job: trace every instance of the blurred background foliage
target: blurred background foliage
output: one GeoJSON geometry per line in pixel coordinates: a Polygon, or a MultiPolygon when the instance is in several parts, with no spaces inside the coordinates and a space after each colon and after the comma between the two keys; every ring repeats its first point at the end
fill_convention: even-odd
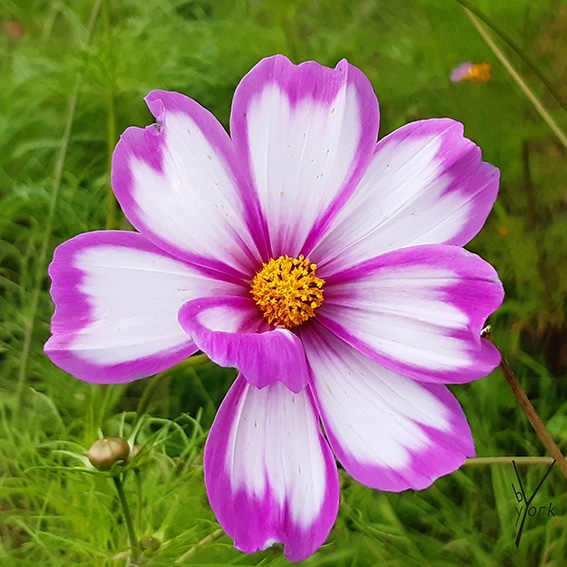
{"type": "MultiPolygon", "coordinates": [[[[42,352],[52,312],[46,268],[55,245],[85,230],[129,228],[109,194],[109,168],[113,147],[124,128],[153,121],[142,98],[154,88],[178,90],[196,99],[227,125],[232,94],[241,77],[262,57],[281,52],[296,62],[311,59],[333,66],[345,57],[369,76],[381,103],[381,136],[411,120],[448,116],[464,123],[466,135],[480,145],[485,159],[502,169],[500,199],[482,232],[469,246],[497,267],[508,294],[504,306],[491,320],[496,339],[561,448],[567,449],[567,170],[566,151],[480,38],[456,0],[147,0],[72,0],[0,0],[0,564],[5,565],[126,565],[126,535],[109,480],[78,470],[89,446],[101,433],[130,435],[138,422],[142,456],[127,485],[140,535],[154,539],[145,554],[146,565],[198,564],[203,565],[286,565],[278,548],[248,557],[237,552],[218,527],[205,499],[201,467],[202,445],[218,405],[234,374],[210,364],[178,367],[164,374],[147,395],[149,380],[112,388],[81,383],[53,366],[42,352]],[[460,62],[491,62],[492,79],[484,83],[450,83],[449,74],[460,62]],[[140,417],[141,406],[153,417],[140,417]]],[[[519,549],[515,549],[514,473],[511,466],[466,467],[421,493],[384,494],[364,488],[344,475],[340,516],[327,544],[306,565],[564,565],[567,549],[565,480],[554,470],[538,495],[538,506],[556,505],[556,517],[530,517],[519,549]]],[[[567,101],[567,2],[563,0],[471,0],[471,4],[512,39],[567,101]]],[[[545,454],[497,371],[491,377],[454,389],[468,416],[480,456],[545,454]]],[[[518,55],[492,35],[562,128],[567,128],[567,114],[518,55]]],[[[526,485],[534,489],[546,468],[536,465],[522,470],[526,485]]]]}

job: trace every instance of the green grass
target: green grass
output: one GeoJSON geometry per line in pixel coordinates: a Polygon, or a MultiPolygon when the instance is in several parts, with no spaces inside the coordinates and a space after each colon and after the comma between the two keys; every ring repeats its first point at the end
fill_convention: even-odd
{"type": "MultiPolygon", "coordinates": [[[[232,94],[240,79],[260,58],[280,51],[297,62],[310,58],[331,66],[345,56],[369,76],[381,101],[381,136],[410,120],[446,115],[464,122],[466,134],[482,147],[486,159],[502,168],[502,187],[498,203],[484,230],[470,246],[497,267],[508,293],[505,304],[492,320],[494,336],[562,450],[567,448],[567,330],[566,322],[567,166],[563,149],[484,45],[457,4],[449,0],[386,2],[363,0],[226,0],[94,1],[0,0],[0,465],[0,564],[7,567],[86,565],[94,567],[127,565],[127,533],[110,476],[85,466],[87,449],[101,434],[132,436],[141,448],[125,476],[125,488],[138,536],[155,545],[143,552],[146,566],[196,565],[287,565],[278,548],[250,556],[239,553],[219,528],[205,496],[202,469],[202,451],[206,433],[234,373],[208,364],[175,368],[160,377],[122,386],[96,386],[79,382],[52,365],[43,352],[52,312],[47,268],[54,246],[78,233],[96,229],[128,227],[110,193],[109,162],[117,138],[128,125],[142,126],[152,121],[142,99],[152,88],[174,89],[194,97],[227,125],[232,94]],[[447,77],[458,62],[493,60],[493,80],[485,84],[451,84],[447,77]]],[[[341,472],[342,495],[340,515],[326,545],[304,563],[309,566],[562,566],[567,555],[566,480],[554,469],[533,502],[539,507],[554,503],[555,517],[529,517],[519,549],[515,549],[515,474],[511,465],[467,466],[420,493],[389,494],[366,489],[341,472]]],[[[567,4],[563,1],[476,1],[475,5],[514,38],[563,96],[567,94],[565,36],[567,32],[567,4]]],[[[544,451],[501,376],[497,374],[454,390],[469,417],[479,456],[544,455],[544,451]]],[[[516,56],[502,46],[563,128],[567,123],[564,112],[516,56]]],[[[521,469],[528,492],[536,487],[547,466],[533,465],[521,469]]]]}

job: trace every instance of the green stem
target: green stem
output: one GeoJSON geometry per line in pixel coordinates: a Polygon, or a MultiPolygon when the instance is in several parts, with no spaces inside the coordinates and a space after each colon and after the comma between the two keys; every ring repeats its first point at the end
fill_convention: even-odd
{"type": "Polygon", "coordinates": [[[137,523],[139,526],[141,521],[142,501],[142,482],[141,473],[139,468],[134,468],[134,474],[135,478],[137,499],[136,518],[137,523]]]}
{"type": "MultiPolygon", "coordinates": [[[[34,287],[29,304],[29,316],[25,324],[24,337],[16,390],[16,403],[19,408],[27,371],[27,367],[42,286],[46,270],[46,260],[55,214],[57,202],[62,180],[64,166],[70,142],[71,132],[75,116],[79,92],[82,84],[82,71],[77,76],[69,102],[66,121],[61,144],[55,165],[53,186],[48,209],[44,233],[37,257],[37,268],[34,280],[34,287]]],[[[96,0],[92,10],[85,38],[85,44],[89,43],[101,4],[102,0],[96,0]]]]}
{"type": "Polygon", "coordinates": [[[551,457],[537,457],[515,456],[508,456],[504,457],[484,457],[470,458],[465,461],[464,466],[505,465],[510,465],[513,461],[519,465],[545,464],[549,465],[555,460],[551,457]]]}
{"type": "MultiPolygon", "coordinates": [[[[559,448],[547,430],[543,422],[537,413],[508,363],[501,354],[501,361],[499,367],[510,387],[520,406],[524,412],[538,436],[564,476],[567,480],[567,461],[559,448]]],[[[489,326],[483,331],[482,336],[489,341],[495,346],[489,326]]]]}
{"type": "Polygon", "coordinates": [[[138,560],[139,552],[139,547],[131,515],[125,494],[122,481],[119,475],[113,476],[113,479],[121,506],[127,529],[130,542],[131,554],[131,563],[136,564],[138,560]]]}
{"type": "Polygon", "coordinates": [[[466,7],[462,7],[471,22],[485,42],[522,91],[545,122],[556,136],[563,146],[567,149],[567,137],[559,127],[553,118],[517,72],[483,27],[478,18],[470,11],[466,7]]]}
{"type": "MultiPolygon", "coordinates": [[[[107,140],[107,145],[109,180],[112,166],[112,160],[114,149],[116,142],[116,123],[115,100],[114,91],[115,93],[115,86],[114,69],[108,71],[109,75],[108,98],[107,140]]],[[[106,230],[115,228],[117,203],[111,184],[109,182],[107,193],[107,213],[105,226],[106,230]]],[[[110,20],[108,0],[103,3],[102,11],[106,42],[110,44],[111,40],[110,33],[110,20]]]]}
{"type": "Polygon", "coordinates": [[[197,354],[190,357],[181,362],[178,366],[183,367],[193,367],[202,365],[211,362],[209,358],[206,354],[202,353],[201,354],[197,354]]]}
{"type": "Polygon", "coordinates": [[[166,376],[167,376],[167,372],[163,372],[156,375],[149,381],[148,387],[144,390],[136,411],[136,421],[137,423],[146,412],[149,405],[154,394],[161,384],[166,376]]]}
{"type": "MultiPolygon", "coordinates": [[[[143,415],[145,414],[153,396],[158,388],[159,388],[163,380],[168,375],[168,370],[154,376],[145,390],[139,403],[136,412],[136,421],[138,422],[143,415]]],[[[202,365],[210,361],[207,355],[202,353],[189,357],[177,365],[183,367],[193,367],[202,365]]]]}
{"type": "Polygon", "coordinates": [[[194,555],[197,551],[201,549],[219,537],[225,532],[220,528],[212,533],[206,536],[175,561],[176,564],[182,563],[194,555]]]}
{"type": "MultiPolygon", "coordinates": [[[[116,141],[116,123],[115,108],[114,95],[111,91],[109,94],[108,111],[108,164],[109,172],[111,169],[113,152],[116,141]]],[[[111,229],[115,228],[117,202],[111,184],[108,184],[107,201],[107,215],[105,227],[107,229],[111,229]]]]}

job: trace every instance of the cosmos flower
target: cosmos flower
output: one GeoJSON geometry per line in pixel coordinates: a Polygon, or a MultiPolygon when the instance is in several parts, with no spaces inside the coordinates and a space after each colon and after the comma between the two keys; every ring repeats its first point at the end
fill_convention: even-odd
{"type": "Polygon", "coordinates": [[[491,64],[488,62],[475,63],[469,62],[463,62],[456,67],[451,73],[450,78],[452,82],[460,82],[462,81],[478,83],[485,83],[491,80],[491,64]]]}
{"type": "Polygon", "coordinates": [[[281,541],[290,560],[303,560],[324,543],[335,520],[340,500],[336,458],[353,478],[373,488],[392,491],[426,488],[438,477],[456,470],[475,449],[462,408],[444,384],[466,383],[488,374],[500,362],[497,350],[479,335],[486,318],[500,305],[504,294],[494,268],[462,247],[481,229],[497,195],[499,171],[481,160],[480,148],[464,137],[462,125],[446,118],[412,122],[377,142],[379,110],[370,82],[359,70],[342,60],[334,70],[310,61],[296,66],[281,55],[262,60],[243,78],[234,95],[229,135],[210,113],[193,100],[175,92],[153,91],[145,99],[158,124],[126,130],[113,153],[112,184],[125,215],[137,231],[104,231],[82,234],[57,247],[50,269],[56,310],[46,351],[54,363],[84,381],[119,384],[161,372],[200,350],[220,365],[238,368],[239,374],[218,411],[205,448],[204,467],[208,496],[219,521],[241,551],[254,552],[281,541]]]}

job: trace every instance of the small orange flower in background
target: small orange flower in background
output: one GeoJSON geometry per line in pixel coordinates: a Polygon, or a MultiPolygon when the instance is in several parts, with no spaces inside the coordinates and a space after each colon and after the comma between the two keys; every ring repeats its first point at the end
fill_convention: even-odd
{"type": "Polygon", "coordinates": [[[0,24],[2,29],[8,37],[15,39],[20,39],[23,35],[24,32],[22,24],[18,19],[12,19],[8,21],[4,20],[4,21],[0,20],[0,24]]]}
{"type": "Polygon", "coordinates": [[[479,83],[485,83],[491,80],[491,63],[487,62],[476,63],[468,62],[463,62],[456,67],[452,72],[450,78],[452,82],[459,82],[463,81],[479,83]]]}

